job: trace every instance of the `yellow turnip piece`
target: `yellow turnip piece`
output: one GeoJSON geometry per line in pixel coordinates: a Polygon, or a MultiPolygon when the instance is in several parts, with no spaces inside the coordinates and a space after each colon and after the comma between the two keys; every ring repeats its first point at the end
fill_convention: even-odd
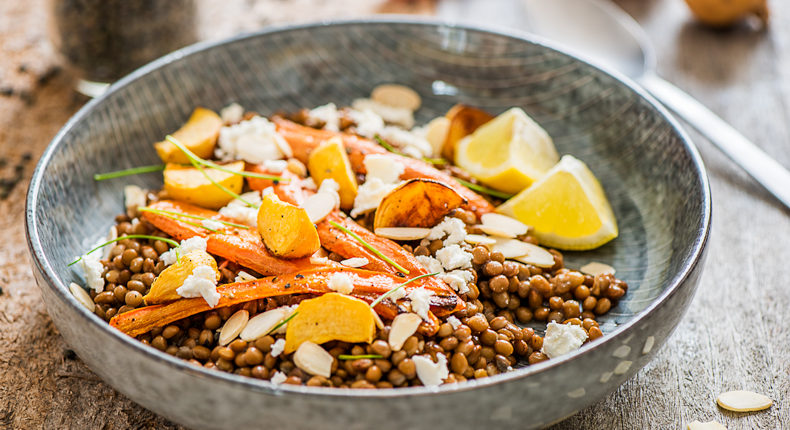
{"type": "Polygon", "coordinates": [[[159,304],[180,299],[181,297],[176,290],[181,287],[196,267],[204,265],[212,268],[216,275],[216,279],[218,282],[221,276],[215,260],[211,255],[204,251],[195,250],[184,255],[181,255],[179,261],[168,267],[159,274],[152,284],[149,292],[143,297],[147,305],[159,304]]]}
{"type": "Polygon", "coordinates": [[[319,344],[334,340],[352,343],[369,343],[374,340],[376,326],[373,311],[367,303],[357,298],[337,293],[327,293],[317,298],[305,300],[301,302],[295,312],[295,316],[288,322],[286,336],[285,353],[294,352],[304,341],[309,341],[319,344]]]}
{"type": "MultiPolygon", "coordinates": [[[[217,209],[224,206],[235,198],[210,181],[199,169],[192,167],[187,167],[176,164],[168,164],[164,172],[164,187],[172,199],[211,209],[217,209]]],[[[243,177],[239,175],[205,167],[204,171],[212,180],[238,195],[242,191],[243,183],[243,177]]],[[[236,172],[243,172],[245,166],[243,160],[224,165],[223,168],[236,172]]]]}
{"type": "Polygon", "coordinates": [[[281,200],[275,194],[267,194],[263,199],[257,217],[258,230],[265,245],[273,255],[285,258],[298,258],[307,257],[315,253],[320,247],[320,241],[316,227],[311,221],[306,210],[281,200]]]}
{"type": "Polygon", "coordinates": [[[335,136],[324,142],[311,152],[308,159],[308,169],[316,184],[320,185],[323,180],[328,179],[332,179],[336,181],[339,186],[340,205],[344,210],[348,210],[353,206],[354,200],[357,194],[358,185],[342,140],[339,136],[335,136]]]}
{"type": "MultiPolygon", "coordinates": [[[[208,109],[197,107],[186,123],[171,135],[197,156],[203,158],[209,158],[212,154],[218,138],[223,122],[220,116],[208,109]]],[[[163,162],[185,164],[189,163],[189,158],[171,142],[165,140],[154,144],[155,148],[163,162]]]]}

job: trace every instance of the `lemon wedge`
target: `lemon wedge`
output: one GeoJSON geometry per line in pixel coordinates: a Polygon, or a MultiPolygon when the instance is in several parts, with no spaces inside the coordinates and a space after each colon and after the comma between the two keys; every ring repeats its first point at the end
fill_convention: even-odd
{"type": "Polygon", "coordinates": [[[560,159],[549,135],[520,108],[512,108],[480,127],[475,132],[459,141],[455,157],[456,164],[474,176],[483,183],[495,189],[512,194],[518,193],[544,175],[560,159]]]}
{"type": "Polygon", "coordinates": [[[533,226],[535,234],[542,245],[565,250],[589,250],[600,246],[618,236],[618,229],[615,216],[600,184],[588,167],[581,161],[569,155],[565,155],[544,177],[497,208],[498,212],[511,216],[524,223],[533,226]]]}

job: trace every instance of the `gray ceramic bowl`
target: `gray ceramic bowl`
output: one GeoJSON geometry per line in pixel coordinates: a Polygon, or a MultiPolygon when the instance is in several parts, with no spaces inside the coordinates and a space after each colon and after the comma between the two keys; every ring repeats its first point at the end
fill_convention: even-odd
{"type": "Polygon", "coordinates": [[[534,39],[454,26],[400,21],[366,21],[292,27],[270,30],[220,43],[190,47],[156,61],[115,84],[108,93],[87,105],[61,130],[40,160],[29,190],[25,221],[36,276],[50,315],[69,345],[99,376],[134,401],[170,419],[194,428],[237,428],[342,429],[357,428],[397,429],[416,428],[455,429],[481,425],[524,428],[540,427],[567,417],[613,391],[653,357],[685,312],[697,284],[710,221],[710,194],[705,172],[695,148],[667,112],[634,85],[534,39]],[[561,153],[571,153],[586,161],[605,187],[620,223],[621,237],[594,252],[567,254],[570,267],[594,260],[610,263],[631,286],[626,298],[604,318],[605,339],[588,344],[572,355],[486,379],[441,387],[362,391],[272,385],[265,381],[197,368],[122,335],[79,305],[66,288],[70,281],[83,281],[66,263],[105,235],[116,214],[122,211],[122,188],[127,182],[157,188],[161,176],[153,174],[95,183],[92,174],[159,162],[151,144],[179,126],[197,104],[217,109],[233,101],[264,114],[333,102],[343,104],[368,93],[377,83],[397,82],[417,89],[425,101],[417,119],[424,122],[460,101],[496,112],[520,105],[549,131],[561,153]]]}

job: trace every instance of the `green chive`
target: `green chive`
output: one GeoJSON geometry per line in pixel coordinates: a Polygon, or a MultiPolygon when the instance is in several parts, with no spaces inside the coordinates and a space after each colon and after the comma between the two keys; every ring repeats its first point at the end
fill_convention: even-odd
{"type": "Polygon", "coordinates": [[[94,180],[99,181],[133,175],[161,171],[165,169],[164,163],[159,165],[153,165],[136,167],[123,170],[105,173],[97,174],[94,175],[94,180]]]}
{"type": "Polygon", "coordinates": [[[351,355],[349,355],[341,354],[336,357],[340,360],[346,360],[369,359],[382,359],[383,357],[382,355],[374,354],[351,355]]]}
{"type": "Polygon", "coordinates": [[[295,311],[289,316],[272,328],[267,334],[267,335],[274,332],[286,324],[298,314],[299,313],[295,311]]]}
{"type": "Polygon", "coordinates": [[[195,162],[201,165],[222,171],[228,173],[241,176],[248,177],[272,180],[273,181],[277,181],[284,184],[289,183],[289,179],[278,176],[261,174],[257,173],[243,171],[241,172],[231,170],[224,167],[211,161],[203,159],[199,157],[187,148],[175,138],[168,134],[165,139],[172,143],[188,157],[194,164],[195,162]]]}
{"type": "Polygon", "coordinates": [[[425,277],[438,275],[439,272],[432,273],[420,275],[410,279],[396,287],[392,289],[375,300],[370,304],[370,307],[373,308],[382,301],[391,295],[398,290],[404,287],[410,283],[425,277]]]}
{"type": "Polygon", "coordinates": [[[459,178],[455,178],[459,183],[475,191],[490,195],[505,200],[510,199],[513,195],[502,192],[483,186],[476,184],[470,182],[459,178]]]}
{"type": "Polygon", "coordinates": [[[359,242],[366,248],[385,261],[396,268],[403,273],[407,275],[409,274],[409,271],[388,257],[383,254],[359,236],[343,226],[334,221],[329,221],[331,225],[341,230],[352,237],[359,242]]]}
{"type": "MultiPolygon", "coordinates": [[[[252,227],[249,226],[226,221],[215,219],[210,218],[197,215],[188,214],[160,209],[156,209],[145,207],[137,209],[141,211],[156,213],[164,216],[169,215],[173,215],[179,217],[183,217],[202,220],[215,221],[228,226],[245,229],[249,229],[252,227]]],[[[200,226],[203,228],[208,228],[206,227],[200,226]]]]}
{"type": "MultiPolygon", "coordinates": [[[[129,239],[140,239],[159,240],[169,244],[174,247],[178,247],[179,243],[171,239],[155,236],[147,235],[133,234],[115,238],[104,243],[92,249],[83,255],[90,254],[108,245],[122,240],[129,239]]],[[[83,257],[79,257],[78,259],[68,264],[68,266],[74,265],[80,261],[83,257]]]]}
{"type": "Polygon", "coordinates": [[[422,160],[431,164],[438,165],[443,165],[447,164],[447,160],[446,160],[442,158],[435,158],[423,157],[423,159],[422,160]]]}

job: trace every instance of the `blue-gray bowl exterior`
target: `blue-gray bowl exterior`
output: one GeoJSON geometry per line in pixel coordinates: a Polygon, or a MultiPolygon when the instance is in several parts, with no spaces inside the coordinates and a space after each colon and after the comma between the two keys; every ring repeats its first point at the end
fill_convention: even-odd
{"type": "Polygon", "coordinates": [[[49,312],[68,344],[104,380],[136,402],[172,420],[196,429],[259,427],[300,429],[417,428],[453,429],[492,424],[534,429],[567,417],[613,391],[652,358],[683,316],[698,283],[710,222],[710,197],[706,174],[695,148],[667,112],[632,84],[527,36],[516,36],[465,27],[390,19],[278,28],[216,44],[197,45],[169,55],[133,73],[81,110],[58,134],[40,160],[28,193],[26,225],[35,274],[49,312]],[[630,286],[627,296],[601,321],[607,336],[567,356],[486,379],[439,387],[365,391],[285,386],[196,367],[140,343],[115,330],[79,305],[66,288],[72,280],[84,285],[81,274],[66,264],[104,236],[123,206],[122,189],[128,183],[155,188],[162,184],[157,173],[94,183],[92,174],[159,162],[151,144],[180,125],[197,105],[217,110],[234,101],[263,115],[333,102],[341,106],[366,95],[377,83],[398,82],[416,89],[424,98],[417,122],[426,122],[460,101],[498,113],[512,106],[522,107],[553,136],[559,152],[572,154],[588,163],[605,188],[619,221],[620,237],[598,250],[565,254],[570,268],[592,260],[611,264],[630,286]]]}

